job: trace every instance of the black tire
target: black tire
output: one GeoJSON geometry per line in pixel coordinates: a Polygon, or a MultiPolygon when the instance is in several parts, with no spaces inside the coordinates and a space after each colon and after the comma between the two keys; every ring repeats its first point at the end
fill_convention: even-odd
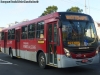
{"type": "Polygon", "coordinates": [[[10,50],[10,53],[9,54],[12,59],[14,59],[13,53],[11,48],[10,50]]]}
{"type": "Polygon", "coordinates": [[[40,67],[44,69],[46,69],[47,65],[46,67],[46,60],[45,56],[43,52],[41,52],[38,57],[38,62],[40,67]]]}

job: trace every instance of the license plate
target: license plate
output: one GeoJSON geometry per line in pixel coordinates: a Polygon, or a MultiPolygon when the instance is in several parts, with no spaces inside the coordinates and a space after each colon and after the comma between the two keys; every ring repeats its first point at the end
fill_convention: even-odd
{"type": "Polygon", "coordinates": [[[85,63],[89,61],[87,59],[84,59],[83,58],[82,63],[85,63]]]}

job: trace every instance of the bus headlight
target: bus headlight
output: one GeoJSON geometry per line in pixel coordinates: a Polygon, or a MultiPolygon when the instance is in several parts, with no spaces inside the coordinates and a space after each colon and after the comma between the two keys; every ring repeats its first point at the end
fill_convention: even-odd
{"type": "Polygon", "coordinates": [[[99,50],[100,46],[98,46],[95,53],[96,54],[100,53],[99,52],[99,50]]]}
{"type": "Polygon", "coordinates": [[[64,47],[64,51],[67,57],[70,57],[70,52],[65,48],[64,47]]]}
{"type": "Polygon", "coordinates": [[[100,53],[99,52],[99,50],[96,50],[96,54],[100,53]]]}

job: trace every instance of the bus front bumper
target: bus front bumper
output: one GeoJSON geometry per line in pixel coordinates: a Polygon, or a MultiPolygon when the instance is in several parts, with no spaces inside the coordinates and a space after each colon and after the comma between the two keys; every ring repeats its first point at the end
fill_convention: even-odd
{"type": "Polygon", "coordinates": [[[82,60],[86,60],[84,59],[77,59],[69,58],[64,55],[57,56],[61,58],[60,62],[59,60],[58,63],[58,67],[61,68],[71,67],[78,66],[87,65],[92,64],[99,63],[99,54],[98,54],[94,57],[90,58],[86,58],[87,60],[88,61],[83,63],[82,60]]]}

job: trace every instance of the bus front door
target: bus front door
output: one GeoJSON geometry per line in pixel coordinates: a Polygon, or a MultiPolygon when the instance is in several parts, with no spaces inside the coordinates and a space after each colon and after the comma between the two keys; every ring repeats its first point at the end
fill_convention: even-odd
{"type": "Polygon", "coordinates": [[[48,34],[47,32],[48,40],[48,60],[50,65],[55,65],[56,67],[57,63],[57,24],[55,23],[51,23],[47,25],[48,27],[47,26],[48,34]]]}
{"type": "Polygon", "coordinates": [[[20,57],[20,29],[16,30],[16,56],[19,57],[20,57]]]}

